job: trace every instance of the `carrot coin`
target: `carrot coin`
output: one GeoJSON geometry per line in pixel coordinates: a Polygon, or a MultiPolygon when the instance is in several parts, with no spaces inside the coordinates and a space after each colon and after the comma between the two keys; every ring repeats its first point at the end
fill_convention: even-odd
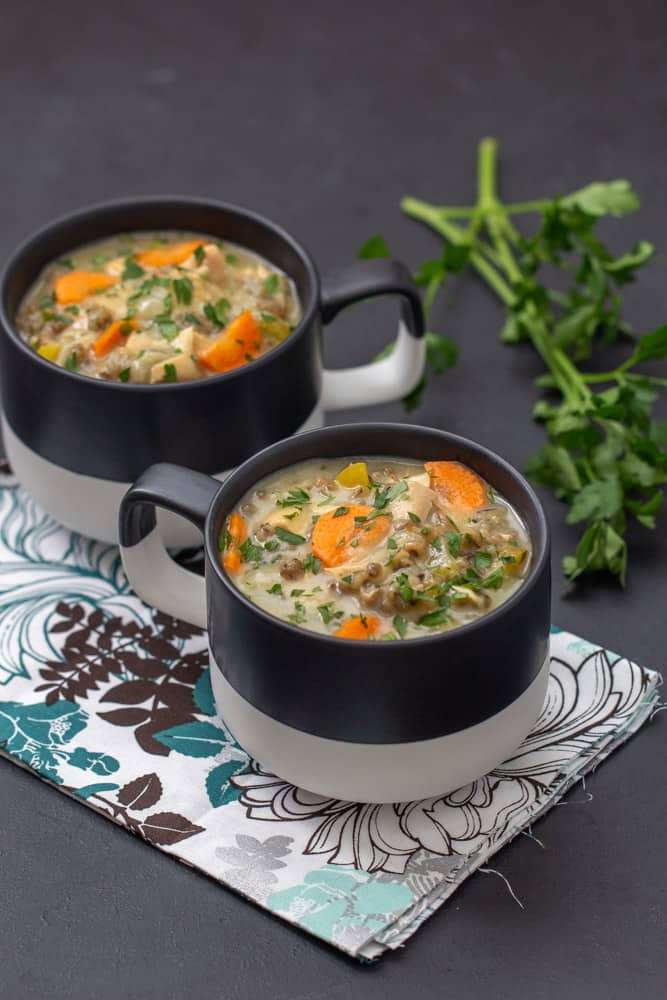
{"type": "Polygon", "coordinates": [[[458,462],[452,461],[436,461],[424,463],[424,467],[431,479],[431,486],[449,509],[459,511],[478,509],[489,505],[489,499],[486,485],[478,475],[466,466],[458,462]]]}
{"type": "Polygon", "coordinates": [[[199,246],[204,245],[202,240],[185,241],[145,251],[137,255],[136,260],[141,266],[153,268],[179,265],[189,258],[199,246]]]}
{"type": "Polygon", "coordinates": [[[94,342],[92,346],[93,352],[97,358],[103,357],[122,342],[132,331],[138,327],[138,323],[132,319],[127,320],[118,320],[111,323],[106,329],[94,342]]]}
{"type": "Polygon", "coordinates": [[[106,289],[116,283],[116,279],[110,275],[103,273],[80,270],[72,270],[61,276],[55,282],[55,293],[57,302],[63,305],[77,303],[95,293],[106,289]]]}
{"type": "Polygon", "coordinates": [[[320,516],[313,529],[312,542],[312,551],[325,567],[339,566],[379,544],[389,531],[391,524],[391,516],[385,513],[366,521],[375,508],[365,505],[345,505],[320,516]]]}
{"type": "Polygon", "coordinates": [[[208,369],[215,372],[224,372],[237,368],[257,356],[261,347],[262,336],[256,321],[250,311],[245,310],[227,326],[221,336],[208,346],[199,354],[198,359],[208,369]]]}
{"type": "Polygon", "coordinates": [[[241,564],[241,559],[239,551],[235,548],[231,548],[225,553],[223,561],[223,566],[228,573],[235,573],[239,571],[241,564]]]}
{"type": "Polygon", "coordinates": [[[245,540],[247,534],[247,530],[245,522],[242,516],[235,512],[230,516],[228,526],[229,533],[235,545],[240,547],[245,540]]]}
{"type": "Polygon", "coordinates": [[[380,625],[379,619],[373,616],[356,616],[347,620],[337,631],[335,635],[340,638],[359,640],[367,639],[376,635],[380,625]]]}

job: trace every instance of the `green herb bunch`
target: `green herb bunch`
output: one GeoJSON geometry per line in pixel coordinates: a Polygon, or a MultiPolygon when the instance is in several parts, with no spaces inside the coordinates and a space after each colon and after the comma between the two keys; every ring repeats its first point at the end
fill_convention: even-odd
{"type": "MultiPolygon", "coordinates": [[[[424,286],[427,311],[448,276],[471,266],[496,294],[506,312],[500,340],[508,344],[531,343],[548,369],[536,382],[548,394],[535,405],[533,416],[544,423],[548,441],[527,463],[528,475],[570,506],[566,522],[584,526],[575,554],[564,557],[564,572],[571,580],[594,571],[609,571],[625,583],[627,564],[626,527],[630,518],[651,529],[663,500],[662,484],[667,482],[667,424],[653,419],[654,404],[667,379],[635,371],[638,364],[667,356],[667,325],[636,339],[622,316],[621,290],[655,254],[651,244],[643,242],[616,258],[594,232],[597,223],[604,216],[620,217],[638,209],[639,200],[626,180],[593,183],[565,197],[505,205],[496,194],[497,142],[486,138],[479,145],[477,203],[463,207],[436,206],[408,196],[400,207],[412,218],[428,225],[445,241],[441,256],[421,265],[415,279],[424,286]],[[596,347],[633,338],[628,358],[611,370],[590,372],[578,366],[590,360],[596,347]],[[529,214],[539,216],[539,229],[529,238],[517,231],[512,218],[529,214]],[[549,286],[549,275],[559,274],[566,291],[549,286]]],[[[364,257],[387,249],[377,236],[361,250],[364,257]]],[[[423,385],[405,401],[409,408],[419,401],[423,385]]],[[[429,359],[439,347],[441,339],[432,335],[429,359]]],[[[453,352],[445,347],[450,364],[453,352]]]]}

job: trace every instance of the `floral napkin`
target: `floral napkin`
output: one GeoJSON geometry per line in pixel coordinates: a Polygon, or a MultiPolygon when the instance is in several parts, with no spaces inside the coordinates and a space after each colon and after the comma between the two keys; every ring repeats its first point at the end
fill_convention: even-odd
{"type": "Polygon", "coordinates": [[[0,478],[0,752],[159,848],[205,873],[263,907],[360,959],[372,959],[403,944],[473,871],[556,802],[567,788],[638,729],[656,706],[658,675],[564,631],[553,634],[548,698],[537,725],[514,755],[495,771],[450,795],[394,805],[361,805],[321,797],[295,787],[264,770],[237,745],[214,712],[204,634],[147,607],[129,591],[117,550],[72,534],[49,519],[7,475],[0,478]]]}

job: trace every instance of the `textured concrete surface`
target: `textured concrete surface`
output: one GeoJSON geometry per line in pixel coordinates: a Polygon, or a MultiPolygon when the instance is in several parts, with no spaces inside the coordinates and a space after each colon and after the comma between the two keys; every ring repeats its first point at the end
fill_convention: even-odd
{"type": "MultiPolygon", "coordinates": [[[[294,231],[313,252],[323,269],[351,260],[361,242],[377,230],[414,265],[437,247],[428,234],[401,217],[396,204],[405,192],[452,203],[473,197],[475,141],[488,132],[501,137],[503,192],[515,200],[573,188],[593,179],[627,175],[644,196],[645,208],[618,228],[627,243],[642,236],[667,249],[665,165],[667,110],[667,8],[660,2],[527,3],[432,2],[242,4],[193,2],[169,7],[119,1],[105,11],[80,1],[49,5],[26,0],[1,18],[0,73],[4,142],[0,160],[1,252],[56,214],[111,196],[159,192],[197,193],[253,206],[294,231]]],[[[22,998],[277,998],[479,998],[544,1000],[665,995],[665,739],[667,716],[662,715],[588,780],[591,802],[577,789],[535,829],[546,850],[522,836],[494,860],[526,906],[520,910],[494,875],[477,875],[399,952],[374,967],[360,967],[160,854],[6,762],[0,762],[0,996],[22,998]]],[[[456,372],[433,383],[418,420],[474,436],[521,465],[542,437],[528,418],[534,397],[530,379],[539,369],[530,355],[497,344],[498,307],[473,280],[457,286],[454,310],[443,304],[433,322],[458,340],[462,355],[456,372]]],[[[555,588],[553,620],[654,667],[664,663],[666,532],[636,534],[628,592],[598,582],[567,602],[555,588]]],[[[327,359],[337,365],[366,360],[385,342],[394,314],[386,304],[353,309],[327,332],[327,359]]],[[[648,330],[667,318],[663,254],[627,297],[636,327],[648,330]]],[[[554,566],[573,543],[557,503],[546,499],[554,527],[554,566]]],[[[372,410],[370,417],[403,419],[399,404],[372,410]]]]}

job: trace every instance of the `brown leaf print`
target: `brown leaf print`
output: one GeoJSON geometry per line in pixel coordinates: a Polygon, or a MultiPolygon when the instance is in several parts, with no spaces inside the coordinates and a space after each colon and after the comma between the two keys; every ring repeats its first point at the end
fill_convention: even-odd
{"type": "Polygon", "coordinates": [[[196,825],[180,814],[171,812],[163,812],[150,815],[141,823],[141,831],[147,840],[156,845],[172,845],[203,831],[204,828],[196,825]]]}
{"type": "Polygon", "coordinates": [[[137,778],[123,786],[117,793],[118,802],[131,809],[143,810],[155,805],[161,797],[163,789],[158,775],[154,772],[137,778]]]}
{"type": "Polygon", "coordinates": [[[111,702],[126,705],[138,705],[156,694],[159,689],[155,683],[143,680],[134,680],[121,683],[117,685],[103,695],[100,702],[111,702]]]}
{"type": "Polygon", "coordinates": [[[140,625],[133,621],[124,622],[119,616],[106,615],[99,607],[87,612],[82,605],[60,602],[55,609],[60,619],[49,627],[54,637],[63,636],[60,658],[45,661],[40,673],[46,704],[52,704],[61,699],[77,702],[88,698],[103,684],[113,683],[100,699],[100,705],[110,703],[127,707],[100,712],[98,717],[110,724],[135,728],[135,738],[144,751],[154,755],[167,756],[172,750],[152,737],[161,730],[194,720],[196,711],[192,690],[209,661],[206,649],[182,652],[178,644],[203,632],[159,612],[154,613],[152,625],[140,625]]]}
{"type": "Polygon", "coordinates": [[[150,713],[147,709],[139,708],[125,708],[99,714],[99,718],[118,726],[135,726],[143,722],[150,717],[150,713]]]}

